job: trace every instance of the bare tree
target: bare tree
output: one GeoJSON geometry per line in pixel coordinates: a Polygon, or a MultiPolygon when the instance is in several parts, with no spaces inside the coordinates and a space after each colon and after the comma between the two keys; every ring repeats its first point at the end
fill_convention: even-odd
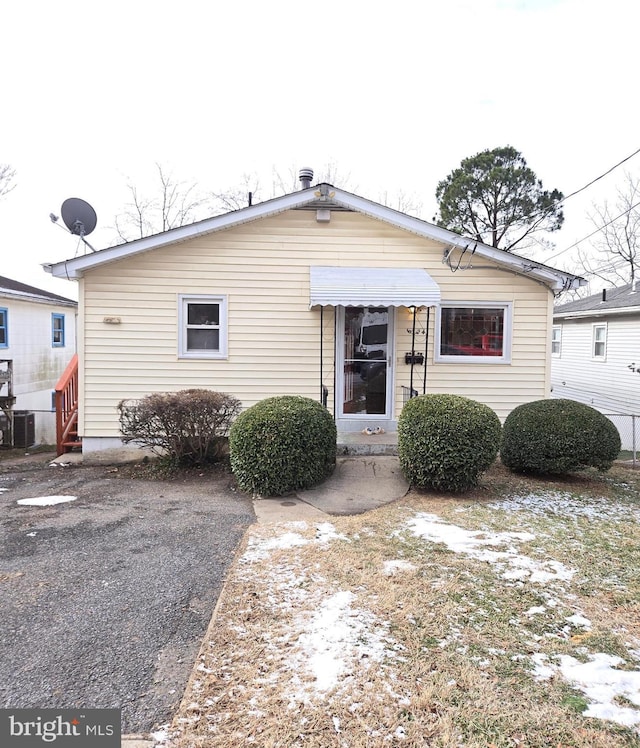
{"type": "Polygon", "coordinates": [[[401,189],[390,193],[386,191],[380,196],[378,201],[382,204],[406,214],[420,217],[423,211],[423,204],[419,197],[414,193],[408,193],[401,189]]]}
{"type": "MultiPolygon", "coordinates": [[[[201,192],[196,183],[181,180],[160,164],[156,162],[157,176],[155,194],[149,195],[130,181],[126,184],[130,197],[122,212],[115,217],[114,222],[118,241],[127,242],[184,225],[206,217],[235,211],[267,199],[294,192],[300,188],[298,167],[294,163],[282,172],[273,166],[269,188],[264,188],[257,173],[245,173],[237,184],[223,191],[201,192]]],[[[377,201],[404,213],[419,215],[422,209],[422,204],[416,195],[399,190],[384,193],[377,201]]],[[[314,183],[324,182],[353,192],[358,187],[350,185],[351,175],[340,173],[335,161],[329,161],[315,174],[314,183]]]]}
{"type": "Polygon", "coordinates": [[[201,210],[206,206],[206,199],[199,193],[197,183],[178,180],[173,173],[157,162],[158,193],[152,197],[145,195],[133,184],[129,181],[127,185],[131,199],[125,206],[124,211],[115,217],[115,227],[120,240],[126,242],[188,224],[199,219],[201,210]]]}
{"type": "Polygon", "coordinates": [[[211,192],[212,204],[212,213],[214,215],[238,210],[256,202],[259,202],[261,198],[261,189],[259,177],[256,173],[246,173],[242,175],[240,183],[223,192],[211,192]]]}
{"type": "Polygon", "coordinates": [[[580,258],[586,271],[590,274],[612,283],[616,284],[633,282],[640,266],[640,179],[627,172],[623,184],[617,191],[613,206],[606,201],[601,205],[593,205],[593,212],[588,216],[598,232],[597,237],[591,242],[597,254],[587,259],[584,255],[580,258]]]}
{"type": "Polygon", "coordinates": [[[16,174],[15,170],[8,164],[0,164],[0,198],[6,195],[14,189],[16,185],[14,181],[16,174]]]}

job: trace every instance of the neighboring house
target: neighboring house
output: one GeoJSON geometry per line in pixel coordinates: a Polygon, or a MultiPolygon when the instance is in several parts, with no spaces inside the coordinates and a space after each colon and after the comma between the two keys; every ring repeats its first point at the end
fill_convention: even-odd
{"type": "Polygon", "coordinates": [[[80,285],[79,388],[79,429],[85,455],[121,446],[117,406],[120,399],[138,399],[151,392],[203,387],[236,395],[245,408],[270,395],[297,394],[324,401],[334,416],[339,431],[359,431],[369,426],[394,431],[402,406],[411,393],[455,393],[485,402],[503,418],[518,404],[550,395],[551,318],[554,293],[583,284],[581,278],[471,240],[324,183],[272,200],[166,232],[45,267],[56,277],[77,279],[80,285]]]}
{"type": "Polygon", "coordinates": [[[26,446],[55,443],[55,414],[52,394],[57,381],[76,351],[76,301],[0,276],[0,445],[5,446],[26,446]]]}
{"type": "Polygon", "coordinates": [[[552,384],[554,397],[567,398],[585,403],[612,417],[621,434],[624,448],[631,449],[633,445],[633,431],[631,416],[640,416],[640,284],[628,285],[608,289],[596,294],[554,308],[552,338],[552,384]]]}

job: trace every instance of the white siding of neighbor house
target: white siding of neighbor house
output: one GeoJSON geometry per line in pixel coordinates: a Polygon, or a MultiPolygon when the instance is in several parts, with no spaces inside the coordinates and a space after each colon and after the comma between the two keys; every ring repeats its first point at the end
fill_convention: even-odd
{"type": "Polygon", "coordinates": [[[76,350],[76,308],[72,305],[62,305],[0,296],[0,307],[8,310],[8,348],[0,348],[0,359],[10,359],[13,363],[13,393],[16,399],[13,411],[29,411],[34,413],[36,444],[55,444],[55,414],[52,408],[52,393],[57,382],[76,350]],[[52,317],[53,313],[65,315],[65,345],[61,347],[52,347],[52,317]]]}
{"type": "Polygon", "coordinates": [[[553,396],[574,399],[591,405],[604,412],[640,415],[640,373],[634,372],[628,367],[633,364],[640,369],[640,314],[625,316],[609,315],[605,317],[556,321],[556,325],[560,324],[562,329],[561,354],[552,358],[552,376],[553,396]],[[607,336],[606,355],[604,359],[593,359],[593,323],[607,324],[607,336]]]}
{"type": "MultiPolygon", "coordinates": [[[[480,260],[481,268],[452,272],[442,261],[443,245],[354,212],[332,211],[330,223],[317,223],[315,210],[292,210],[285,213],[134,256],[88,271],[80,283],[84,336],[79,342],[81,361],[81,403],[80,434],[89,438],[119,437],[117,404],[121,399],[138,398],[155,391],[173,391],[193,387],[205,387],[236,395],[245,408],[270,395],[294,394],[320,398],[320,308],[309,309],[309,266],[318,265],[424,268],[440,286],[443,301],[512,302],[514,322],[511,364],[433,363],[435,309],[431,313],[426,391],[455,393],[486,402],[503,418],[519,403],[549,396],[550,317],[553,294],[534,280],[490,267],[490,261],[480,260]],[[178,356],[178,294],[225,294],[228,299],[228,359],[180,360],[178,356]],[[105,324],[104,317],[119,317],[120,324],[105,324]]],[[[404,354],[411,349],[411,315],[402,307],[396,313],[395,414],[402,408],[402,385],[409,386],[410,368],[404,364],[404,354]]],[[[333,411],[334,393],[335,313],[328,306],[324,311],[323,340],[323,382],[329,389],[328,405],[333,411]]],[[[423,366],[414,367],[414,388],[422,391],[423,366]]],[[[425,336],[418,336],[416,349],[423,350],[425,336]]]]}

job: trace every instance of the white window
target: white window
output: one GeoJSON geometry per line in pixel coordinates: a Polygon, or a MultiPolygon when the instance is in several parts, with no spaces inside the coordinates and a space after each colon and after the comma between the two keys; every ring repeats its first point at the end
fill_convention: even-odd
{"type": "Polygon", "coordinates": [[[440,362],[471,363],[510,363],[511,351],[512,305],[504,302],[491,303],[465,302],[442,303],[437,312],[435,360],[440,362]]]}
{"type": "Polygon", "coordinates": [[[219,295],[212,296],[204,295],[179,295],[179,358],[227,358],[227,297],[219,295]]]}
{"type": "Polygon", "coordinates": [[[592,357],[598,359],[604,359],[606,356],[607,328],[607,324],[593,324],[592,351],[592,357]]]}
{"type": "Polygon", "coordinates": [[[552,356],[556,357],[560,357],[561,353],[562,329],[562,325],[558,325],[552,327],[552,356]]]}

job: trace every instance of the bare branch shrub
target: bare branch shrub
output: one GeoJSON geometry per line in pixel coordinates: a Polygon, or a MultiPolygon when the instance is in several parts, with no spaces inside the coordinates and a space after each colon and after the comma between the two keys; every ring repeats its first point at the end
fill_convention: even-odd
{"type": "Polygon", "coordinates": [[[229,428],[242,407],[240,401],[232,395],[203,389],[188,389],[173,393],[153,393],[139,400],[123,400],[118,404],[120,428],[125,443],[133,442],[148,448],[154,453],[182,465],[202,464],[217,461],[224,455],[229,428]]]}

